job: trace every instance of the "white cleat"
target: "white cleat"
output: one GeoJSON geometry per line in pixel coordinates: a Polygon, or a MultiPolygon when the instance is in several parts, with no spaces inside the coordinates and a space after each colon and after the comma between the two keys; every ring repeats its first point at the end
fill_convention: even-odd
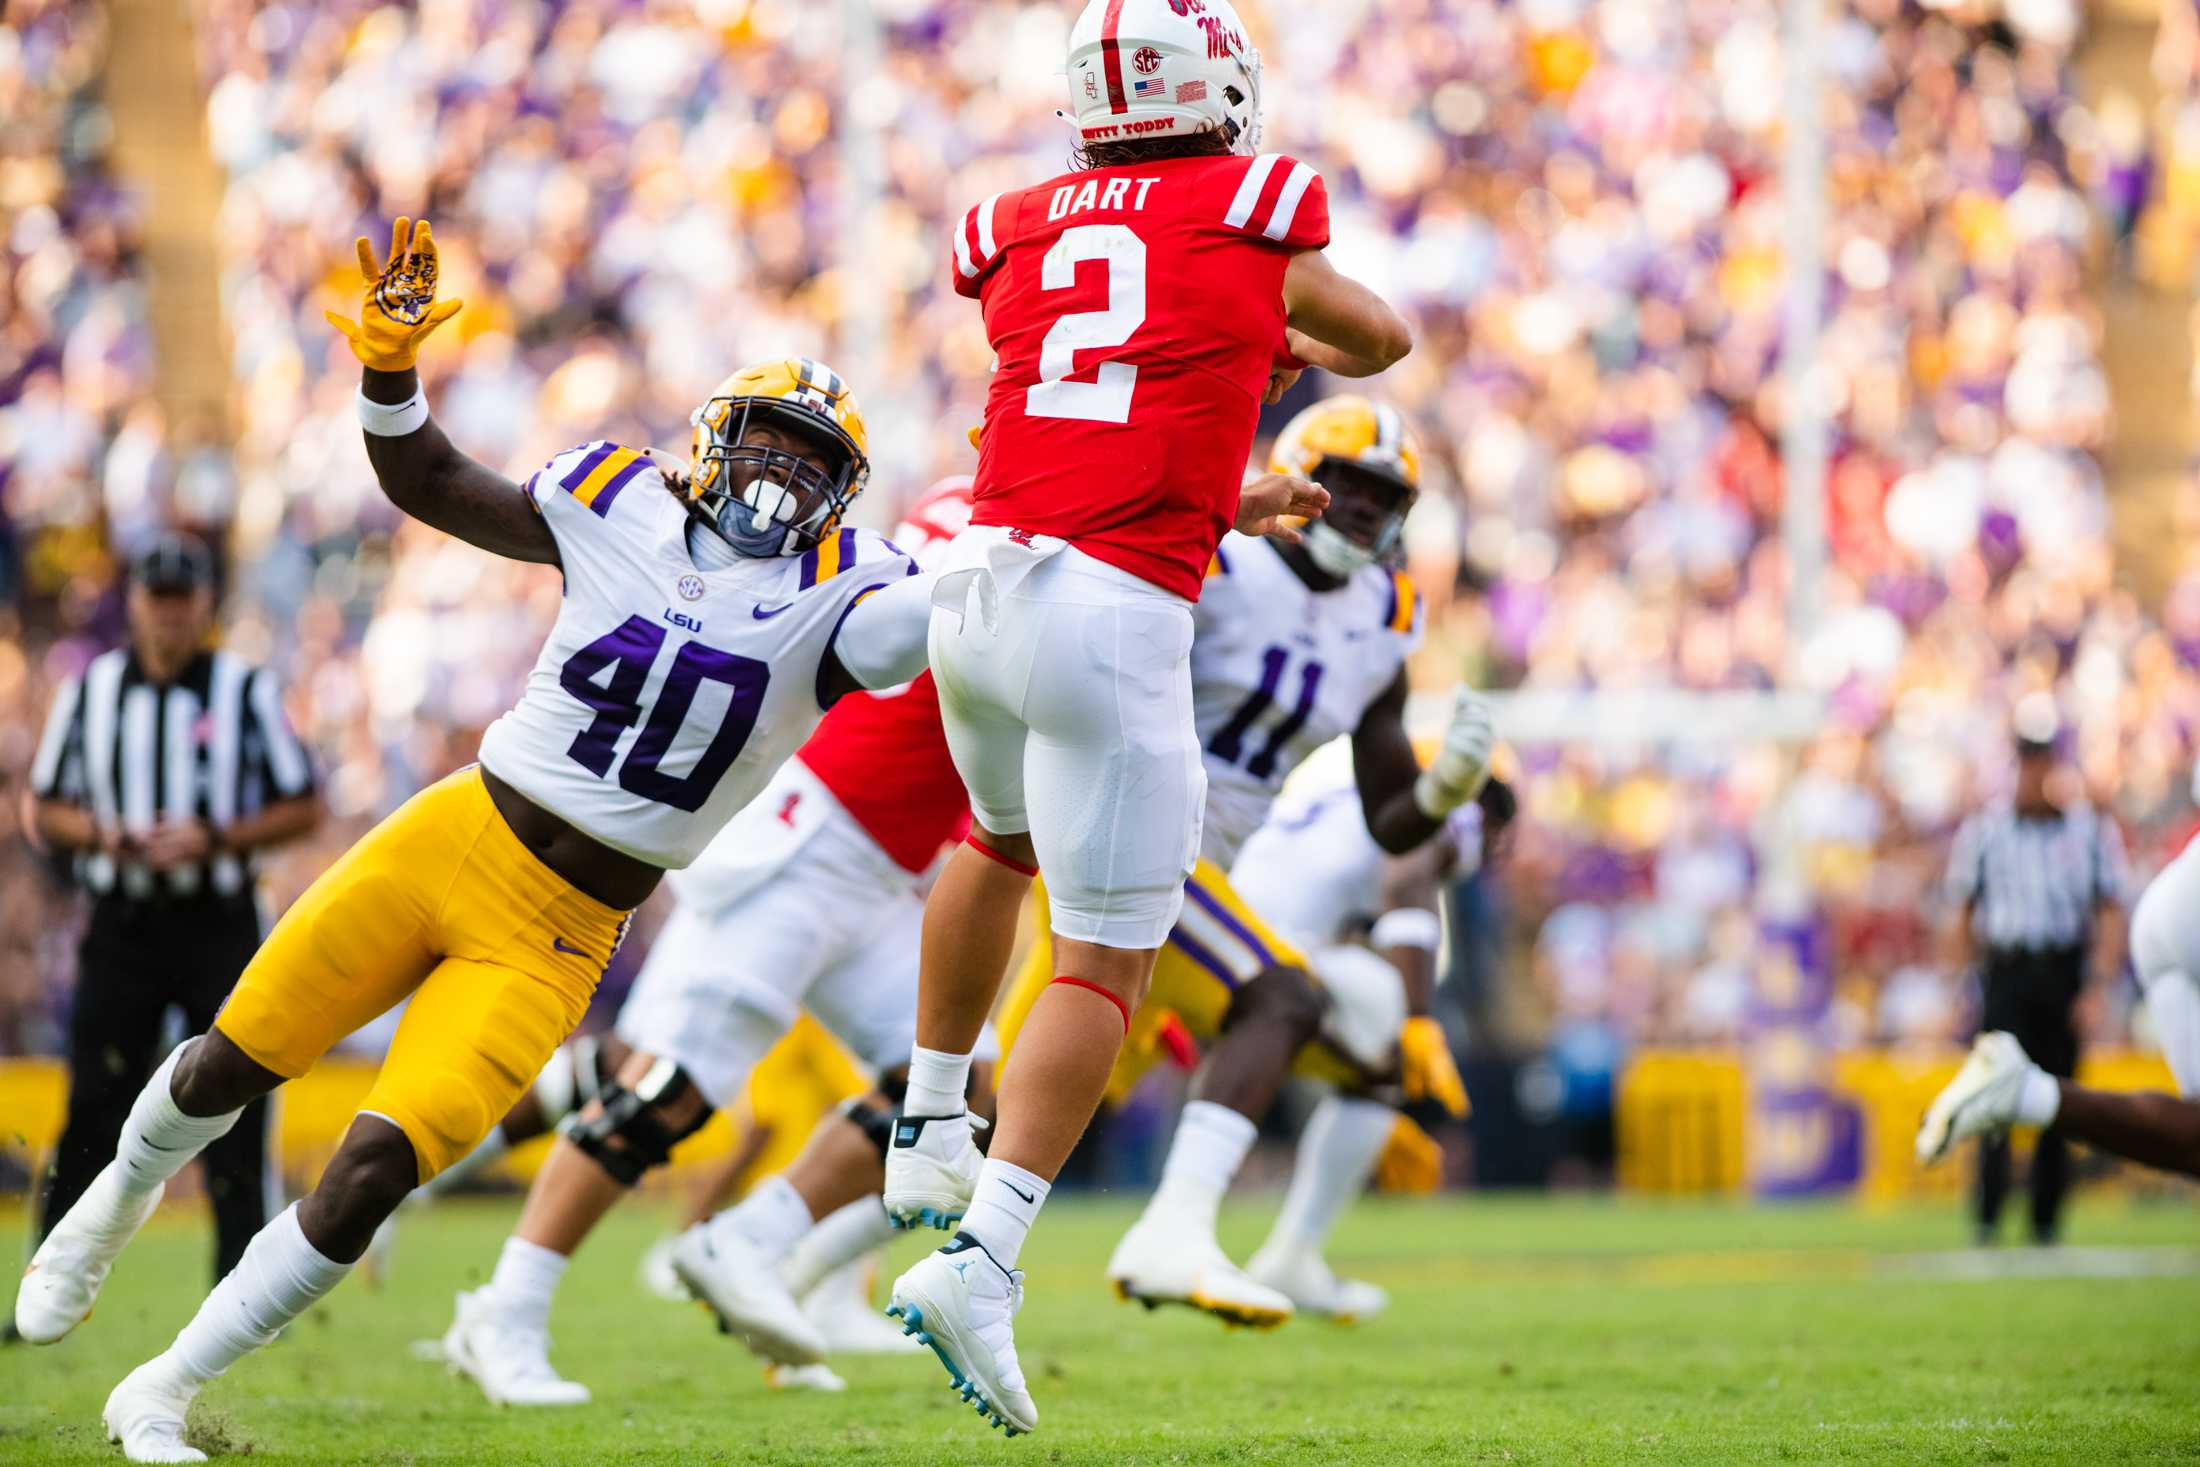
{"type": "Polygon", "coordinates": [[[819,1363],[825,1353],[825,1341],[789,1292],[775,1264],[733,1230],[704,1223],[691,1227],[677,1239],[672,1260],[674,1271],[693,1297],[715,1315],[722,1331],[740,1337],[752,1351],[775,1363],[798,1366],[819,1363]]]}
{"type": "Polygon", "coordinates": [[[966,1113],[944,1117],[897,1117],[886,1161],[882,1202],[893,1225],[906,1229],[929,1227],[948,1230],[958,1227],[973,1195],[983,1159],[973,1140],[973,1132],[987,1123],[966,1113]]]}
{"type": "Polygon", "coordinates": [[[442,1340],[442,1357],[451,1371],[473,1380],[492,1404],[520,1407],[550,1407],[588,1404],[592,1396],[586,1385],[560,1377],[548,1360],[549,1336],[544,1330],[512,1325],[501,1314],[487,1289],[457,1294],[454,1320],[442,1340]]]}
{"type": "Polygon", "coordinates": [[[669,1302],[684,1304],[691,1302],[691,1296],[674,1269],[672,1260],[678,1241],[678,1234],[659,1238],[646,1250],[637,1268],[638,1283],[648,1292],[669,1302]]]}
{"type": "Polygon", "coordinates": [[[161,1378],[160,1359],[140,1366],[114,1388],[104,1407],[103,1420],[108,1440],[122,1445],[127,1461],[143,1463],[176,1463],[205,1462],[208,1455],[185,1442],[185,1417],[194,1392],[178,1388],[161,1378]]]}
{"type": "Polygon", "coordinates": [[[88,1316],[116,1258],[159,1204],[163,1187],[134,1202],[122,1193],[116,1163],[109,1162],[39,1246],[20,1283],[13,1313],[18,1334],[31,1343],[48,1344],[61,1340],[88,1316]]]}
{"type": "Polygon", "coordinates": [[[1922,1118],[1915,1142],[1917,1160],[1928,1165],[1942,1159],[1955,1141],[2005,1129],[2014,1122],[2025,1079],[2034,1065],[2011,1033],[1995,1031],[1979,1035],[1966,1061],[1946,1087],[1935,1098],[1922,1118]]]}
{"type": "Polygon", "coordinates": [[[1036,1431],[1037,1413],[1017,1360],[1012,1332],[1013,1320],[1023,1301],[1023,1274],[1002,1269],[974,1238],[960,1232],[945,1248],[926,1256],[894,1282],[887,1314],[902,1320],[905,1331],[931,1348],[948,1372],[957,1391],[986,1420],[1011,1436],[1036,1431]]]}
{"type": "Polygon", "coordinates": [[[1292,1299],[1250,1277],[1230,1261],[1205,1228],[1149,1215],[1140,1219],[1118,1244],[1107,1265],[1106,1276],[1120,1299],[1142,1303],[1151,1309],[1166,1303],[1182,1304],[1212,1314],[1232,1326],[1272,1329],[1289,1319],[1294,1311],[1292,1299]]]}
{"type": "Polygon", "coordinates": [[[848,1383],[826,1365],[819,1363],[805,1366],[772,1365],[766,1366],[765,1377],[768,1385],[774,1389],[805,1390],[828,1393],[845,1392],[848,1383]]]}
{"type": "Polygon", "coordinates": [[[1337,1276],[1316,1251],[1263,1248],[1248,1264],[1245,1274],[1257,1283],[1287,1297],[1300,1313],[1327,1318],[1339,1324],[1350,1324],[1374,1318],[1388,1307],[1389,1293],[1375,1284],[1337,1276]]]}
{"type": "Polygon", "coordinates": [[[868,1296],[869,1258],[857,1259],[828,1275],[802,1300],[802,1312],[817,1329],[828,1354],[896,1354],[921,1353],[923,1347],[881,1315],[868,1296]]]}

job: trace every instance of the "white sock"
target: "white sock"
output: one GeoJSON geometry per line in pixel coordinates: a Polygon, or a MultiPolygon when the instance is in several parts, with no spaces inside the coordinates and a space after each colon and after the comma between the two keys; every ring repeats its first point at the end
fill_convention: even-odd
{"type": "Polygon", "coordinates": [[[1148,1216],[1165,1211],[1178,1221],[1199,1221],[1212,1235],[1219,1205],[1246,1156],[1258,1131],[1254,1122],[1240,1113],[1213,1102],[1195,1100],[1184,1105],[1163,1169],[1161,1181],[1148,1208],[1148,1216]]]}
{"type": "Polygon", "coordinates": [[[917,1047],[912,1050],[907,1091],[902,1108],[904,1114],[922,1117],[962,1114],[967,1109],[966,1094],[972,1056],[969,1052],[958,1054],[917,1047]]]}
{"type": "Polygon", "coordinates": [[[961,1229],[976,1238],[1003,1269],[1014,1269],[1028,1231],[1051,1190],[1051,1184],[1019,1166],[988,1157],[981,1166],[972,1202],[965,1214],[961,1229]]]}
{"type": "Polygon", "coordinates": [[[425,1197],[439,1196],[454,1189],[481,1170],[509,1152],[511,1145],[500,1126],[492,1130],[477,1147],[418,1189],[415,1195],[425,1197]]]}
{"type": "Polygon", "coordinates": [[[506,1240],[487,1289],[503,1317],[515,1326],[546,1332],[549,1313],[558,1284],[570,1261],[568,1256],[514,1236],[506,1240]]]}
{"type": "Polygon", "coordinates": [[[266,1226],[251,1241],[237,1265],[215,1288],[158,1362],[174,1383],[188,1393],[219,1375],[242,1356],[272,1340],[279,1331],[328,1293],[353,1267],[330,1259],[315,1249],[302,1232],[295,1203],[266,1226]]]}
{"type": "Polygon", "coordinates": [[[185,1051],[200,1040],[195,1039],[171,1052],[135,1100],[119,1139],[113,1170],[117,1186],[126,1197],[141,1197],[161,1187],[205,1147],[228,1132],[241,1114],[242,1109],[211,1117],[186,1116],[176,1105],[172,1093],[173,1075],[185,1051]]]}
{"type": "Polygon", "coordinates": [[[834,1211],[805,1233],[784,1262],[782,1274],[791,1292],[798,1298],[805,1296],[830,1274],[892,1240],[897,1234],[875,1193],[834,1211]]]}
{"type": "Polygon", "coordinates": [[[2035,1065],[2025,1073],[2016,1104],[2016,1119],[2021,1123],[2036,1127],[2045,1127],[2053,1124],[2060,1107],[2060,1088],[2057,1080],[2035,1065]]]}
{"type": "Polygon", "coordinates": [[[774,1175],[759,1183],[742,1202],[711,1219],[705,1227],[734,1235],[764,1255],[765,1261],[777,1265],[812,1227],[813,1218],[801,1195],[783,1175],[774,1175]]]}
{"type": "Polygon", "coordinates": [[[1391,1107],[1371,1100],[1330,1095],[1321,1100],[1302,1131],[1285,1202],[1264,1249],[1302,1249],[1319,1255],[1345,1207],[1363,1192],[1398,1117],[1391,1107]]]}

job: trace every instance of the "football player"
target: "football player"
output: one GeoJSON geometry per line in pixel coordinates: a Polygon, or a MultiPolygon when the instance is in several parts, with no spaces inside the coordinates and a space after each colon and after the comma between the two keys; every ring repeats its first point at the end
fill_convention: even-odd
{"type": "MultiPolygon", "coordinates": [[[[928,674],[899,690],[843,699],[764,788],[687,868],[668,878],[679,904],[655,941],[619,1014],[615,1035],[631,1052],[621,1072],[640,1078],[579,1113],[556,1140],[486,1286],[459,1296],[444,1358],[501,1405],[565,1405],[588,1401],[586,1385],[561,1378],[547,1360],[552,1297],[571,1255],[599,1222],[673,1146],[741,1094],[753,1069],[807,1009],[884,1085],[883,1093],[851,1102],[818,1146],[852,1145],[860,1165],[851,1181],[804,1192],[805,1183],[837,1174],[803,1166],[761,1182],[740,1210],[682,1234],[670,1263],[689,1290],[769,1360],[800,1367],[820,1361],[826,1342],[780,1281],[779,1262],[812,1221],[874,1192],[914,1035],[914,969],[925,873],[968,826],[967,802],[940,735],[937,696],[928,674]]],[[[970,479],[959,477],[927,490],[895,537],[922,561],[968,522],[970,479]]]]}
{"type": "Polygon", "coordinates": [[[1329,266],[1326,194],[1312,166],[1258,150],[1260,62],[1228,0],[1089,0],[1073,29],[1066,66],[1081,166],[1064,177],[984,199],[958,220],[947,269],[958,292],[979,302],[998,364],[986,402],[974,521],[944,562],[932,651],[949,743],[972,800],[973,833],[945,867],[926,910],[916,1053],[888,1167],[885,1205],[897,1219],[962,1229],[896,1281],[891,1312],[925,1337],[975,1408],[995,1425],[1028,1433],[1038,1418],[1013,1350],[1020,1248],[1057,1172],[1089,1120],[1178,909],[1197,849],[1203,782],[1188,679],[1193,603],[1224,531],[1295,533],[1278,516],[1318,514],[1327,496],[1301,479],[1241,480],[1260,404],[1305,363],[1364,377],[1404,357],[1411,336],[1394,310],[1329,266]],[[1017,1080],[1001,1092],[995,1141],[981,1167],[962,1100],[973,1047],[1004,977],[1024,897],[1041,869],[1051,881],[1057,971],[1026,1022],[1017,1080]]]}
{"type": "MultiPolygon", "coordinates": [[[[438,260],[429,225],[399,219],[386,263],[358,241],[365,290],[357,322],[330,315],[364,366],[358,406],[370,461],[385,495],[414,517],[495,554],[559,567],[566,596],[520,701],[483,735],[480,761],[415,796],[332,865],[277,923],[210,1030],[179,1048],[139,1095],[112,1161],[37,1252],[17,1299],[18,1326],[30,1340],[57,1341],[87,1315],[113,1260],[154,1208],[166,1182],[256,1097],[309,1070],[335,1041],[410,996],[377,1082],[313,1191],[264,1229],[167,1351],[131,1373],[107,1399],[104,1424],[131,1461],[203,1461],[183,1439],[185,1411],[198,1390],[333,1289],[404,1196],[480,1143],[578,1022],[630,916],[667,870],[687,866],[845,692],[905,682],[921,669],[930,590],[914,564],[880,537],[841,525],[868,476],[863,420],[842,380],[812,360],[772,361],[734,373],[695,414],[692,480],[676,495],[646,452],[601,442],[564,452],[520,486],[462,454],[433,422],[413,363],[423,339],[460,309],[436,298],[438,260]]],[[[647,1148],[680,1133],[683,1087],[658,1066],[621,1074],[603,1109],[659,1122],[629,1131],[625,1146],[647,1148]]]]}
{"type": "MultiPolygon", "coordinates": [[[[1400,855],[1423,845],[1482,790],[1495,737],[1487,700],[1463,690],[1436,755],[1424,769],[1405,729],[1406,660],[1422,633],[1413,583],[1387,564],[1419,487],[1419,451],[1395,409],[1351,395],[1325,400],[1296,416],[1276,441],[1270,471],[1318,480],[1331,491],[1331,507],[1296,546],[1229,535],[1212,558],[1196,614],[1190,677],[1207,787],[1200,856],[1106,1091],[1123,1098],[1156,1056],[1161,1026],[1172,1013],[1197,1041],[1216,1041],[1194,1078],[1155,1198],[1109,1259],[1107,1276],[1124,1299],[1186,1303],[1238,1324],[1277,1325],[1294,1310],[1290,1295],[1251,1278],[1225,1256],[1214,1235],[1218,1205],[1294,1064],[1355,1087],[1397,1072],[1407,1093],[1463,1114],[1467,1100],[1442,1031],[1429,1012],[1432,963],[1411,964],[1413,981],[1324,928],[1314,962],[1269,923],[1293,903],[1249,901],[1228,874],[1249,837],[1265,823],[1282,782],[1315,748],[1349,734],[1356,792],[1347,817],[1362,823],[1359,845],[1400,855]]],[[[1028,956],[1002,1016],[1004,1092],[1013,1092],[1027,1050],[1029,1019],[1050,983],[1054,956],[1044,935],[1028,956]]],[[[1382,948],[1435,948],[1433,911],[1383,913],[1373,939],[1382,948]]]]}
{"type": "MultiPolygon", "coordinates": [[[[2149,883],[2132,912],[2130,939],[2132,962],[2179,1093],[2118,1093],[2095,1090],[2049,1074],[2029,1058],[2014,1035],[1999,1031],[1980,1034],[1963,1066],[1927,1109],[1915,1141],[1919,1160],[1930,1165],[1944,1157],[1957,1139],[2003,1131],[2015,1123],[2038,1127],[2059,1125],[2064,1134],[2114,1154],[2167,1170],[2200,1177],[2200,915],[2200,841],[2189,842],[2149,883]]],[[[2200,768],[2194,769],[2193,793],[2200,802],[2200,768]]]]}

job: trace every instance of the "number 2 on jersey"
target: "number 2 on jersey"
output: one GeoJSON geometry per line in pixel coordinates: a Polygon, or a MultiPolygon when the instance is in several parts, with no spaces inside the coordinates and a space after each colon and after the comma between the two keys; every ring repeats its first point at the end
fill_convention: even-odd
{"type": "Polygon", "coordinates": [[[1108,302],[1104,310],[1068,313],[1058,319],[1042,341],[1039,382],[1026,389],[1027,415],[1127,424],[1138,372],[1136,363],[1109,361],[1097,365],[1092,382],[1070,381],[1076,352],[1124,346],[1147,318],[1146,245],[1129,227],[1121,224],[1080,225],[1064,230],[1042,260],[1041,285],[1048,292],[1073,288],[1079,262],[1102,259],[1107,265],[1108,302]]]}
{"type": "MultiPolygon", "coordinates": [[[[632,794],[691,813],[699,809],[745,745],[759,715],[769,681],[768,664],[690,641],[680,646],[648,717],[619,768],[618,783],[632,794]],[[685,722],[701,685],[708,680],[727,686],[730,700],[716,732],[686,776],[667,775],[659,767],[685,722]]],[[[621,736],[643,718],[642,693],[665,640],[664,628],[635,614],[608,634],[575,651],[560,671],[560,686],[597,715],[569,746],[568,755],[599,778],[609,775],[621,736]]]]}

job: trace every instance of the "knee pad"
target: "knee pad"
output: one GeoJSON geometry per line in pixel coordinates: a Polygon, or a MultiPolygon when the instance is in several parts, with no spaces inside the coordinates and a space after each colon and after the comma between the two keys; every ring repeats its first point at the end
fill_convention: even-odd
{"type": "Polygon", "coordinates": [[[696,1089],[690,1077],[674,1061],[659,1059],[632,1090],[612,1080],[603,1091],[600,1110],[593,1115],[574,1115],[561,1129],[563,1135],[621,1185],[634,1186],[646,1171],[666,1162],[674,1145],[706,1124],[713,1112],[706,1100],[685,1123],[666,1119],[675,1106],[696,1089]]]}
{"type": "Polygon", "coordinates": [[[892,1139],[895,1116],[898,1112],[898,1100],[895,1110],[883,1110],[865,1103],[864,1098],[856,1097],[843,1102],[839,1109],[841,1115],[857,1127],[867,1141],[876,1148],[882,1161],[886,1158],[892,1139]]]}
{"type": "Polygon", "coordinates": [[[1395,967],[1369,949],[1355,945],[1341,945],[1314,953],[1311,964],[1330,1000],[1320,1024],[1320,1037],[1338,1052],[1369,1073],[1384,1073],[1393,1066],[1399,1034],[1407,1017],[1404,983],[1395,967]]]}

